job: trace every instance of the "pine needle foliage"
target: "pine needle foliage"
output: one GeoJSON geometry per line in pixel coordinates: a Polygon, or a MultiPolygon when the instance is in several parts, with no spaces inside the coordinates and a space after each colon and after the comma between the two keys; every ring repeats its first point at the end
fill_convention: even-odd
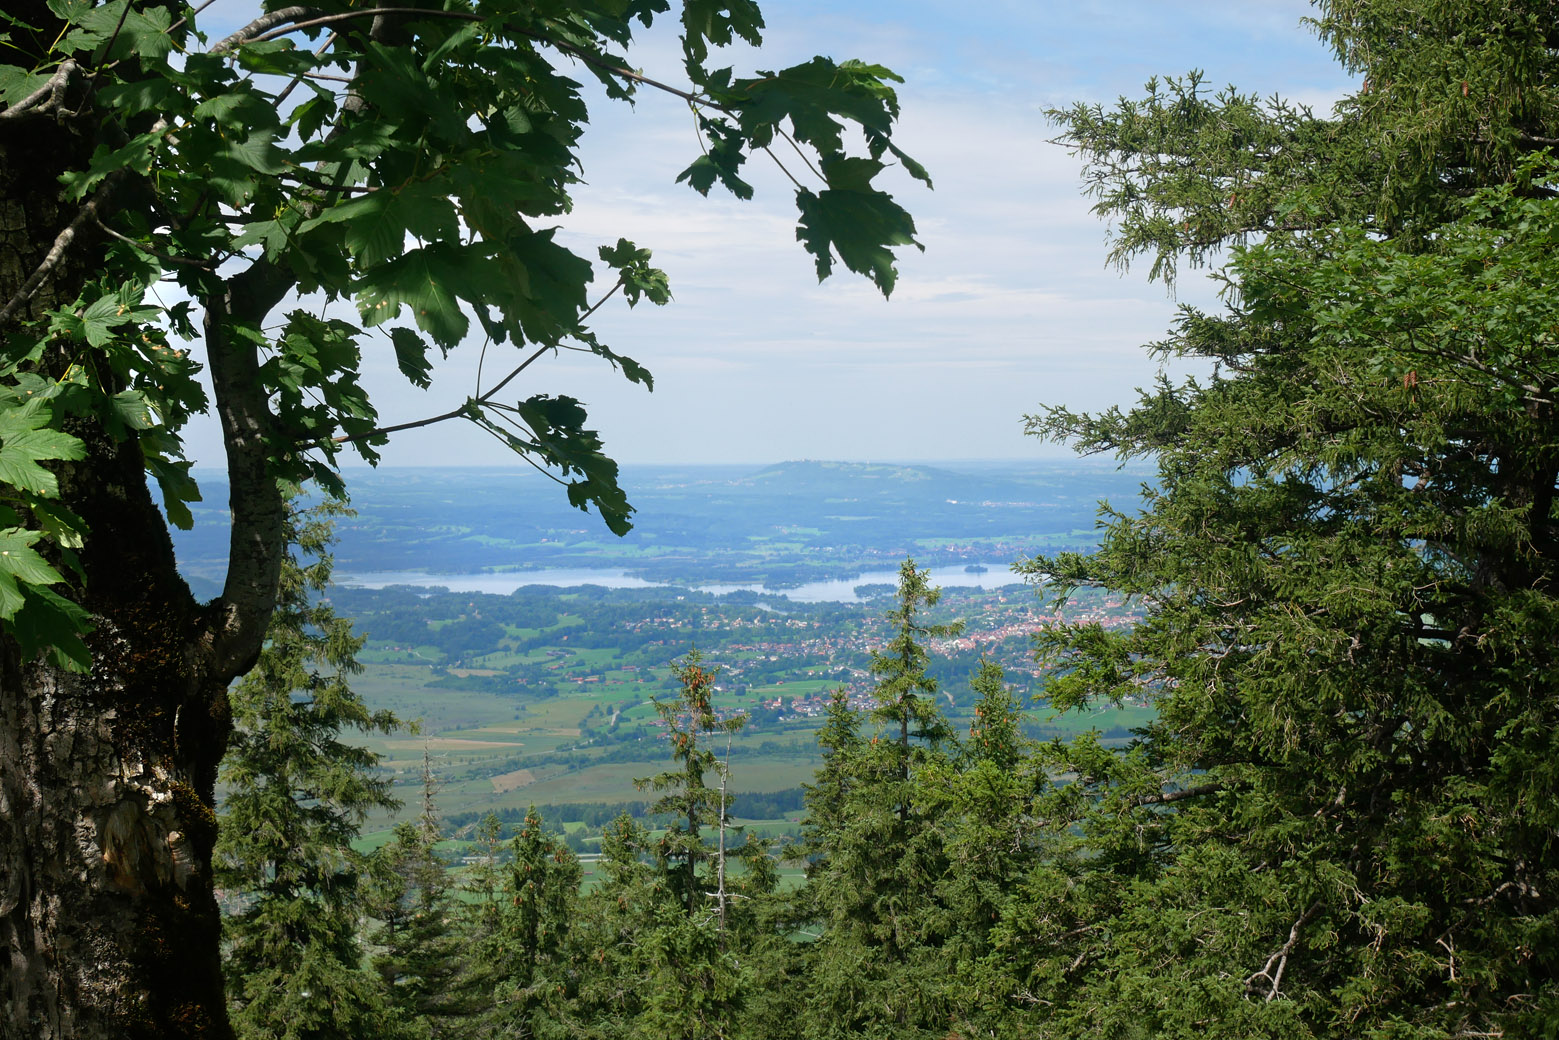
{"type": "Polygon", "coordinates": [[[1059,671],[1048,692],[1059,707],[1146,698],[1158,717],[1123,753],[1084,739],[1057,762],[1077,780],[1045,801],[1061,849],[1027,879],[1003,941],[1037,952],[1014,988],[1043,1003],[1052,1035],[1429,1038],[1552,1035],[1559,1026],[1559,855],[1559,678],[1550,649],[1558,638],[1558,390],[1559,171],[1546,148],[1559,140],[1559,21],[1549,0],[1497,4],[1334,1],[1322,4],[1318,26],[1361,81],[1330,118],[1228,92],[1209,96],[1195,78],[1151,85],[1147,99],[1054,113],[1086,165],[1100,210],[1118,221],[1117,256],[1149,255],[1157,268],[1218,258],[1227,296],[1219,313],[1185,308],[1159,354],[1209,364],[1212,376],[1156,385],[1133,408],[1086,416],[1058,406],[1030,419],[1034,434],[1159,465],[1143,512],[1104,511],[1101,551],[1034,561],[1062,597],[1081,584],[1141,597],[1149,616],[1131,632],[1078,624],[1045,633],[1039,647],[1059,671]]]}
{"type": "Polygon", "coordinates": [[[226,966],[234,1027],[245,1040],[322,1040],[392,1034],[386,991],[362,968],[360,883],[365,862],[351,846],[369,812],[397,807],[388,779],[376,772],[377,756],[351,741],[349,733],[390,732],[400,724],[392,713],[370,711],[348,682],[360,669],[355,656],[364,641],[323,597],[333,568],[329,553],[334,519],[348,511],[332,500],[302,511],[295,500],[289,516],[291,546],[282,573],[280,597],[258,665],[229,694],[236,727],[222,769],[224,796],[216,858],[220,883],[238,909],[225,920],[226,966]]]}

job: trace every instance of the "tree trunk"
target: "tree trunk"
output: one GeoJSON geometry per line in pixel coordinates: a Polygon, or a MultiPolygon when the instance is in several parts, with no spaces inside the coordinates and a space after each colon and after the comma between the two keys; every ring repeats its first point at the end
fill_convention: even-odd
{"type": "Polygon", "coordinates": [[[81,475],[93,478],[76,505],[96,505],[87,552],[87,596],[97,629],[88,639],[94,665],[87,676],[64,672],[41,658],[24,663],[8,639],[0,679],[0,937],[6,952],[0,1037],[6,1039],[228,1037],[218,951],[220,924],[209,865],[217,827],[212,806],[215,775],[229,729],[224,683],[210,681],[190,634],[200,622],[194,602],[174,571],[166,536],[138,471],[123,467],[124,483],[110,484],[90,457],[81,475]]]}
{"type": "MultiPolygon", "coordinates": [[[[80,555],[86,582],[71,595],[93,613],[92,670],[84,676],[59,669],[42,657],[24,661],[14,640],[0,639],[0,953],[0,1040],[55,1038],[229,1038],[218,953],[220,922],[210,866],[216,827],[212,792],[230,726],[225,691],[235,655],[213,651],[209,613],[197,605],[177,573],[165,525],[148,491],[140,450],[133,439],[116,443],[85,419],[70,429],[87,444],[86,459],[57,466],[63,502],[83,517],[90,533],[80,555]]],[[[92,140],[53,116],[0,121],[0,305],[17,295],[79,208],[60,199],[59,173],[86,167],[92,140]]],[[[27,320],[73,300],[102,258],[84,225],[67,256],[0,328],[0,336],[10,336],[27,320]]],[[[6,9],[34,25],[58,25],[41,2],[22,0],[6,9]]]]}

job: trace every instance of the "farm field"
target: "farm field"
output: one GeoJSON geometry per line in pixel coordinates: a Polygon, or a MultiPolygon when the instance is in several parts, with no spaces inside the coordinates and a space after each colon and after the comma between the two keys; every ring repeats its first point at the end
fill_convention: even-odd
{"type": "MultiPolygon", "coordinates": [[[[420,802],[424,760],[435,779],[437,808],[457,835],[489,811],[517,821],[531,804],[545,808],[551,825],[579,830],[585,806],[643,811],[654,796],[634,784],[668,767],[669,751],[653,702],[676,694],[673,663],[695,646],[718,673],[713,703],[720,713],[746,715],[747,725],[729,739],[732,792],[742,797],[788,797],[797,809],[750,818],[755,830],[777,837],[792,829],[799,814],[799,791],[821,763],[815,735],[826,700],[840,688],[864,717],[873,703],[869,656],[883,640],[882,603],[789,605],[780,610],[672,589],[653,596],[639,590],[575,592],[531,587],[509,596],[347,589],[332,594],[368,640],[354,685],[372,708],[393,710],[409,728],[364,739],[393,778],[407,817],[420,802]]],[[[1038,740],[1098,731],[1107,742],[1122,742],[1153,713],[1141,703],[1056,716],[1043,701],[1044,671],[1030,659],[1028,632],[1055,620],[1031,589],[1014,587],[996,592],[949,590],[938,612],[967,622],[965,636],[937,644],[932,663],[942,707],[958,730],[968,730],[968,678],[983,655],[999,661],[1031,701],[1027,729],[1038,740]]],[[[1081,597],[1067,612],[1116,624],[1131,623],[1130,607],[1081,597]]],[[[587,852],[599,833],[599,819],[576,844],[587,852]]],[[[381,830],[394,821],[380,818],[369,826],[381,830]]]]}

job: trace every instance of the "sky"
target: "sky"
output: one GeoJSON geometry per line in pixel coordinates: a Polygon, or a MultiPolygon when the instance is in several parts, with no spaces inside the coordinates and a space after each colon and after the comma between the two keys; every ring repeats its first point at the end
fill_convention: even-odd
{"type": "MultiPolygon", "coordinates": [[[[1201,69],[1207,83],[1329,108],[1350,86],[1327,47],[1300,23],[1312,10],[1302,0],[1075,0],[984,0],[976,4],[946,0],[768,0],[764,48],[732,48],[724,60],[739,72],[788,66],[819,54],[885,64],[904,78],[896,143],[930,169],[934,191],[893,169],[879,181],[914,215],[925,252],[900,251],[898,286],[886,302],[867,281],[842,270],[819,285],[811,259],[794,239],[794,193],[783,173],[758,157],[744,171],[758,195],[748,203],[714,192],[705,200],[674,178],[700,150],[687,107],[675,98],[644,90],[633,107],[600,99],[593,105],[574,211],[560,223],[559,238],[585,257],[623,236],[649,249],[670,278],[674,301],[664,308],[610,301],[594,318],[602,339],[655,374],[654,392],[630,384],[598,358],[569,354],[532,366],[519,393],[569,394],[585,402],[611,456],[624,463],[770,463],[798,458],[891,461],[1052,458],[1067,452],[1023,434],[1023,417],[1050,403],[1091,410],[1129,403],[1159,370],[1142,346],[1163,337],[1179,302],[1218,306],[1207,282],[1183,275],[1173,299],[1139,267],[1124,273],[1106,264],[1108,229],[1082,195],[1081,164],[1056,143],[1046,108],[1140,96],[1146,79],[1201,69]]],[[[388,356],[365,357],[365,374],[385,425],[449,410],[473,390],[479,346],[475,341],[450,354],[427,393],[406,385],[388,356]]],[[[382,454],[390,465],[512,465],[508,451],[468,424],[448,423],[398,435],[382,454]]],[[[645,74],[678,85],[681,70],[674,22],[650,33],[629,57],[645,74]]],[[[214,423],[191,429],[188,447],[199,465],[221,465],[222,453],[214,423]]],[[[221,21],[239,18],[242,6],[227,0],[221,21]]],[[[505,359],[488,356],[489,375],[505,359]]]]}

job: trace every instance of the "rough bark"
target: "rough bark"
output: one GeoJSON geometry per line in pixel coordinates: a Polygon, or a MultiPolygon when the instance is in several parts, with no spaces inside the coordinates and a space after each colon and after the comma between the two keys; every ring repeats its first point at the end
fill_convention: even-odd
{"type": "Polygon", "coordinates": [[[216,770],[228,733],[225,682],[201,660],[201,612],[173,569],[172,551],[141,476],[138,453],[132,444],[103,445],[67,475],[73,503],[84,508],[92,533],[85,550],[86,603],[94,614],[93,667],[87,676],[63,672],[41,658],[25,663],[7,642],[0,679],[0,845],[0,940],[5,950],[0,1036],[8,1040],[47,1038],[228,1037],[217,948],[220,926],[210,867],[216,828],[212,802],[216,770]]]}
{"type": "MultiPolygon", "coordinates": [[[[92,670],[83,676],[58,669],[41,657],[24,661],[14,641],[0,639],[0,957],[0,1040],[229,1037],[218,954],[220,923],[210,868],[216,825],[212,804],[216,771],[230,729],[225,688],[258,650],[255,615],[270,613],[263,594],[241,619],[227,619],[222,605],[198,606],[178,575],[165,524],[148,491],[141,453],[134,439],[116,442],[84,419],[70,429],[88,446],[86,459],[58,467],[62,500],[85,519],[90,534],[80,556],[86,579],[73,595],[93,613],[92,670]]],[[[57,112],[0,121],[0,303],[28,282],[79,208],[61,200],[59,173],[86,165],[94,141],[57,112]]],[[[71,301],[101,260],[89,226],[9,320],[0,323],[0,335],[10,336],[31,318],[71,301]]],[[[27,0],[6,8],[37,26],[53,23],[43,3],[27,0]]]]}

